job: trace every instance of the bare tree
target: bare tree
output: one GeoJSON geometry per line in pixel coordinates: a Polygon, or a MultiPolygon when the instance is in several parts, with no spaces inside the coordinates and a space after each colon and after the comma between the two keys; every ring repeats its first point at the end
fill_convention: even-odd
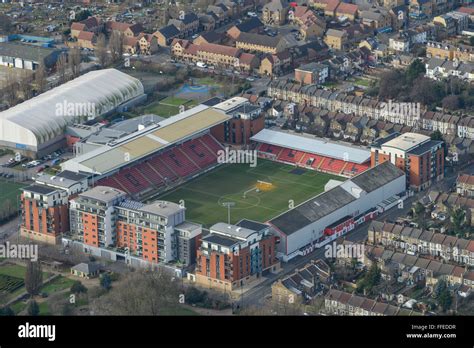
{"type": "Polygon", "coordinates": [[[179,283],[175,281],[167,274],[161,271],[148,272],[142,271],[137,271],[127,275],[124,279],[114,286],[108,293],[97,298],[92,304],[92,308],[95,314],[102,315],[159,315],[176,308],[180,305],[180,298],[179,283]],[[140,283],[140,287],[135,285],[140,283]]]}
{"type": "Polygon", "coordinates": [[[117,31],[113,31],[110,38],[108,47],[111,54],[112,60],[113,62],[117,62],[122,56],[124,49],[124,38],[123,34],[117,31]]]}
{"type": "Polygon", "coordinates": [[[32,76],[26,71],[22,71],[20,76],[18,79],[18,91],[21,96],[23,100],[27,100],[31,98],[32,94],[31,84],[32,82],[32,76]]]}
{"type": "Polygon", "coordinates": [[[59,80],[61,84],[66,82],[67,80],[67,65],[66,56],[65,54],[61,54],[58,59],[56,63],[56,72],[57,72],[59,76],[59,80]]]}
{"type": "Polygon", "coordinates": [[[69,66],[72,73],[73,78],[79,77],[80,73],[81,54],[78,47],[74,47],[70,49],[69,56],[69,66]]]}
{"type": "Polygon", "coordinates": [[[18,79],[12,70],[8,70],[6,76],[4,86],[4,95],[6,100],[10,107],[16,105],[17,101],[18,101],[17,97],[18,83],[18,79]]]}
{"type": "Polygon", "coordinates": [[[43,64],[42,64],[36,69],[35,74],[35,81],[36,89],[38,93],[42,93],[46,90],[47,86],[47,82],[46,78],[47,76],[45,68],[43,64]]]}
{"type": "Polygon", "coordinates": [[[33,262],[28,260],[27,267],[25,277],[25,287],[27,292],[32,296],[38,294],[43,282],[43,276],[40,261],[33,262]]]}
{"type": "Polygon", "coordinates": [[[104,34],[100,34],[98,38],[96,46],[95,51],[96,56],[99,61],[99,64],[103,67],[105,67],[107,63],[107,50],[106,39],[104,34]]]}

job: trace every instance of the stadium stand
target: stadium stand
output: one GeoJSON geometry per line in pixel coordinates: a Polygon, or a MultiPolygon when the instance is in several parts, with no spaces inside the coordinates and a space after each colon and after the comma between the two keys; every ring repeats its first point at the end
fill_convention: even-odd
{"type": "Polygon", "coordinates": [[[130,167],[124,168],[115,173],[111,176],[98,180],[97,185],[109,186],[123,190],[132,195],[140,194],[151,189],[157,189],[165,185],[170,185],[180,179],[184,179],[216,164],[217,164],[217,152],[223,148],[209,133],[202,136],[185,142],[145,160],[130,167]]]}
{"type": "Polygon", "coordinates": [[[336,144],[328,142],[272,130],[265,129],[251,139],[257,142],[256,148],[259,156],[265,158],[306,168],[343,176],[351,177],[361,173],[370,168],[370,152],[344,145],[336,144]],[[346,157],[356,160],[354,162],[345,160],[346,157]]]}

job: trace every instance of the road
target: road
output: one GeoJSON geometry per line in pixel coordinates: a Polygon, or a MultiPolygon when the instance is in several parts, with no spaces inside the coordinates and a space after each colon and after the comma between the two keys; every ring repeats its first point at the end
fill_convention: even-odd
{"type": "MultiPolygon", "coordinates": [[[[303,266],[313,260],[324,258],[324,253],[325,249],[321,248],[316,250],[309,254],[304,256],[299,256],[282,265],[283,271],[277,274],[272,274],[268,276],[266,280],[244,293],[240,300],[241,306],[262,306],[265,298],[271,294],[271,284],[276,280],[294,272],[294,270],[303,266]]],[[[430,191],[436,190],[442,192],[449,192],[455,183],[458,173],[456,171],[446,173],[445,177],[442,181],[431,186],[429,190],[416,193],[411,197],[407,198],[404,202],[402,208],[395,207],[378,216],[376,220],[387,221],[394,221],[399,217],[406,216],[411,209],[413,203],[420,199],[430,191]]],[[[358,227],[346,235],[346,239],[355,242],[363,242],[367,237],[368,229],[370,221],[358,227]]],[[[474,163],[462,168],[462,172],[470,173],[474,173],[474,163]]]]}
{"type": "MultiPolygon", "coordinates": [[[[264,299],[271,294],[271,284],[276,280],[294,272],[295,269],[302,267],[311,261],[316,259],[325,258],[324,253],[326,248],[320,248],[304,256],[299,256],[291,260],[287,263],[282,264],[283,271],[277,274],[272,274],[266,277],[267,279],[244,293],[239,300],[241,307],[254,306],[262,306],[264,303],[264,299]]],[[[405,200],[402,208],[395,207],[385,212],[377,217],[377,220],[384,220],[395,221],[398,217],[406,215],[410,210],[413,203],[427,193],[423,192],[410,197],[405,200]]],[[[367,222],[358,227],[346,235],[346,239],[355,242],[362,242],[366,239],[370,222],[367,222]]]]}

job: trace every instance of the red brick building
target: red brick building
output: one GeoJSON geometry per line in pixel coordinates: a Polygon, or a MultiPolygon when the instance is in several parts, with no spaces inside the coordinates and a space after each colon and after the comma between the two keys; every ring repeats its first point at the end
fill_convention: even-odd
{"type": "Polygon", "coordinates": [[[196,276],[196,282],[201,285],[226,291],[230,291],[247,284],[267,273],[275,271],[279,263],[276,257],[276,249],[277,237],[269,234],[269,226],[248,220],[243,220],[235,225],[224,223],[217,223],[210,228],[210,233],[203,237],[197,251],[196,276]]]}
{"type": "Polygon", "coordinates": [[[69,228],[68,203],[68,196],[67,191],[51,187],[35,184],[24,188],[21,197],[21,207],[22,213],[21,220],[20,233],[22,237],[28,238],[52,244],[57,244],[62,233],[67,232],[69,228]]]}
{"type": "Polygon", "coordinates": [[[444,177],[444,160],[445,156],[443,142],[429,139],[431,137],[416,133],[407,133],[401,134],[395,133],[383,138],[377,139],[372,146],[371,151],[371,166],[373,167],[383,162],[390,161],[399,168],[405,171],[407,178],[407,186],[415,190],[423,190],[444,177]]]}
{"type": "Polygon", "coordinates": [[[261,106],[251,104],[246,98],[240,97],[235,97],[213,106],[215,108],[223,111],[227,114],[232,116],[232,119],[211,129],[211,133],[216,139],[222,143],[234,145],[244,145],[250,143],[250,138],[265,128],[265,119],[261,106]]]}
{"type": "Polygon", "coordinates": [[[42,174],[35,179],[35,184],[26,187],[22,189],[21,199],[21,216],[20,235],[27,238],[31,238],[43,242],[53,244],[59,243],[61,234],[69,231],[69,208],[68,203],[70,198],[87,189],[87,176],[68,171],[64,171],[56,175],[42,174]]]}

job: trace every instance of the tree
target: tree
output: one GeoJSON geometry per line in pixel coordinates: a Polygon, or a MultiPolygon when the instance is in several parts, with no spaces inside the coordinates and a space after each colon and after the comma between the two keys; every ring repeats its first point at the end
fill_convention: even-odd
{"type": "Polygon", "coordinates": [[[32,94],[31,84],[32,80],[31,75],[25,71],[23,72],[22,72],[18,80],[18,90],[21,94],[21,97],[25,100],[27,100],[31,98],[32,94]]]}
{"type": "Polygon", "coordinates": [[[6,100],[10,107],[16,105],[16,104],[18,100],[17,96],[18,84],[18,79],[17,77],[11,69],[8,69],[8,70],[5,77],[5,81],[3,85],[3,96],[4,94],[6,100]]]}
{"type": "Polygon", "coordinates": [[[79,22],[84,20],[92,16],[92,14],[89,10],[85,9],[78,13],[75,17],[74,22],[79,22]]]}
{"type": "Polygon", "coordinates": [[[35,316],[39,315],[40,309],[39,311],[39,307],[36,301],[35,300],[31,300],[28,302],[27,311],[28,315],[33,316],[35,316]]]}
{"type": "Polygon", "coordinates": [[[110,38],[109,43],[109,50],[111,54],[111,57],[113,62],[117,62],[122,56],[124,49],[124,37],[122,33],[117,31],[113,31],[110,38]]]}
{"type": "Polygon", "coordinates": [[[38,93],[42,93],[46,90],[47,86],[47,82],[46,78],[47,76],[44,65],[42,64],[36,69],[35,74],[35,81],[36,89],[38,93]]]}
{"type": "Polygon", "coordinates": [[[9,307],[3,307],[5,308],[0,308],[0,316],[14,316],[15,314],[13,310],[9,307]]]}
{"type": "Polygon", "coordinates": [[[81,54],[78,47],[74,47],[70,49],[69,56],[69,66],[72,73],[73,78],[79,77],[80,73],[81,54]]]}
{"type": "Polygon", "coordinates": [[[406,79],[408,84],[410,84],[417,78],[421,75],[425,74],[426,70],[425,66],[420,59],[415,59],[410,65],[407,70],[406,73],[406,79]]]}
{"type": "Polygon", "coordinates": [[[6,34],[11,33],[11,32],[13,28],[12,22],[10,18],[10,17],[5,14],[0,14],[0,32],[2,32],[6,34]]]}
{"type": "Polygon", "coordinates": [[[95,314],[102,315],[157,315],[162,314],[165,310],[168,312],[180,307],[180,297],[182,293],[179,288],[180,283],[170,277],[171,276],[159,270],[154,272],[138,271],[128,274],[107,293],[95,299],[91,304],[91,308],[95,314]],[[135,285],[140,283],[140,287],[135,285]]]}
{"type": "Polygon", "coordinates": [[[443,141],[443,137],[442,133],[438,130],[437,130],[432,133],[431,134],[430,136],[431,140],[443,141]]]}
{"type": "Polygon", "coordinates": [[[105,34],[101,33],[98,38],[95,50],[95,54],[98,60],[99,60],[99,64],[103,67],[105,67],[107,62],[107,48],[105,34]]]}
{"type": "Polygon", "coordinates": [[[413,101],[418,102],[425,105],[431,105],[435,104],[444,97],[444,92],[441,84],[430,79],[422,77],[418,77],[420,78],[415,79],[413,85],[410,95],[413,101]]]}
{"type": "Polygon", "coordinates": [[[442,309],[444,312],[450,308],[452,303],[452,297],[450,292],[445,281],[441,278],[435,288],[435,295],[437,299],[438,304],[442,309]]]}
{"type": "Polygon", "coordinates": [[[110,276],[106,273],[102,275],[100,279],[100,283],[101,287],[105,289],[106,290],[110,290],[111,288],[111,280],[110,276]]]}
{"type": "Polygon", "coordinates": [[[75,281],[73,285],[72,285],[70,289],[71,293],[76,294],[85,293],[89,290],[79,281],[75,281]]]}
{"type": "Polygon", "coordinates": [[[397,70],[386,72],[382,74],[379,83],[379,97],[384,98],[393,99],[397,98],[402,91],[404,87],[403,85],[404,81],[403,74],[397,70]]]}
{"type": "Polygon", "coordinates": [[[66,77],[67,71],[67,61],[66,56],[65,54],[61,54],[58,59],[56,63],[56,71],[59,76],[59,80],[61,84],[66,82],[67,80],[67,75],[66,77]]]}
{"type": "Polygon", "coordinates": [[[460,108],[461,102],[459,96],[455,95],[451,95],[444,97],[442,101],[442,107],[447,110],[456,110],[460,108]]]}
{"type": "Polygon", "coordinates": [[[452,209],[450,214],[451,218],[450,218],[456,233],[458,233],[462,231],[466,220],[466,214],[465,210],[460,207],[455,207],[457,208],[452,209]]]}
{"type": "Polygon", "coordinates": [[[374,262],[371,266],[369,270],[362,279],[358,282],[357,286],[357,290],[360,292],[371,292],[372,288],[376,286],[379,282],[381,278],[381,272],[376,263],[374,262]]]}
{"type": "Polygon", "coordinates": [[[30,296],[37,295],[42,285],[43,280],[43,276],[40,261],[33,262],[28,260],[27,267],[25,277],[25,286],[26,290],[30,296]]]}

